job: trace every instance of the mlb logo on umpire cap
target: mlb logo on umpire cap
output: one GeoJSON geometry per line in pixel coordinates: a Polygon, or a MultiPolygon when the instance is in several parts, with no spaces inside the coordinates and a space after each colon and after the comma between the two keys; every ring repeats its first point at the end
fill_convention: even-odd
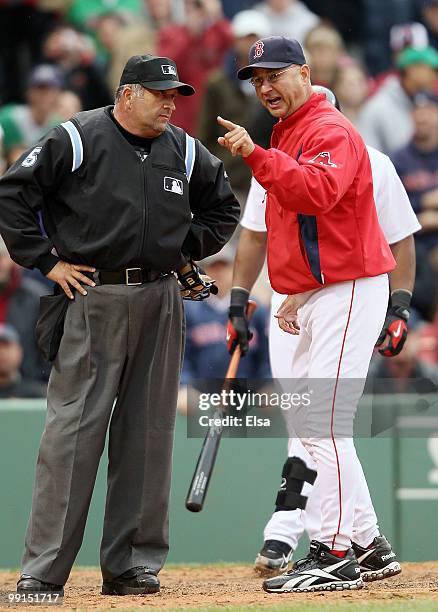
{"type": "Polygon", "coordinates": [[[176,68],[172,65],[163,65],[161,66],[163,73],[164,74],[177,76],[176,68]]]}
{"type": "Polygon", "coordinates": [[[237,75],[240,80],[251,79],[254,68],[284,68],[293,64],[300,65],[307,64],[301,44],[296,40],[281,36],[273,36],[258,40],[251,47],[249,53],[249,64],[238,71],[237,75]]]}

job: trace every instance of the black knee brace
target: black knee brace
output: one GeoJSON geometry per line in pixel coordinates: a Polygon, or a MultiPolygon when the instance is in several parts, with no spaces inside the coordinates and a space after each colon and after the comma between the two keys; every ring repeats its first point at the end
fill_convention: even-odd
{"type": "Polygon", "coordinates": [[[283,466],[282,475],[282,483],[277,495],[275,511],[286,510],[305,509],[307,502],[307,496],[300,495],[305,481],[313,485],[317,475],[316,471],[308,468],[303,460],[298,457],[289,457],[283,466]]]}

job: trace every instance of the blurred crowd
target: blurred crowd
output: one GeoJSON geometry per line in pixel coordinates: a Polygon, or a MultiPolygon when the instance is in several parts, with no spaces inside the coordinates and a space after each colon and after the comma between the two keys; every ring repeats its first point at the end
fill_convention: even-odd
{"type": "MultiPolygon", "coordinates": [[[[303,44],[312,72],[312,82],[333,89],[344,113],[356,126],[366,142],[390,156],[402,180],[423,228],[416,236],[418,269],[414,303],[418,323],[412,331],[414,350],[405,351],[405,357],[428,362],[432,368],[438,361],[437,289],[438,285],[438,0],[167,0],[0,0],[0,174],[53,126],[68,119],[78,111],[111,104],[123,66],[131,55],[149,53],[171,57],[177,64],[181,80],[193,84],[197,91],[195,97],[180,97],[172,121],[199,139],[214,153],[223,160],[235,192],[243,206],[250,182],[249,169],[216,143],[221,130],[216,121],[217,114],[246,127],[255,141],[268,148],[273,120],[258,103],[251,83],[238,81],[235,71],[246,62],[249,48],[258,38],[282,34],[297,39],[303,44]]],[[[16,267],[0,244],[0,396],[39,396],[48,377],[48,365],[40,362],[33,340],[32,326],[37,315],[39,295],[48,291],[44,280],[16,267]]],[[[187,380],[198,359],[204,377],[205,354],[196,352],[196,341],[220,336],[206,332],[205,323],[195,304],[193,313],[188,309],[189,327],[205,327],[188,335],[189,349],[184,375],[187,380]]],[[[209,305],[219,313],[216,318],[225,327],[227,296],[224,292],[209,305]]],[[[267,367],[266,357],[255,360],[260,371],[267,367]]],[[[267,345],[260,333],[255,335],[264,351],[267,345]]],[[[210,370],[218,376],[222,374],[212,362],[210,370]]],[[[259,288],[263,302],[268,293],[259,288]]],[[[231,267],[229,260],[220,265],[231,267]]],[[[221,359],[225,368],[225,352],[221,359]]]]}

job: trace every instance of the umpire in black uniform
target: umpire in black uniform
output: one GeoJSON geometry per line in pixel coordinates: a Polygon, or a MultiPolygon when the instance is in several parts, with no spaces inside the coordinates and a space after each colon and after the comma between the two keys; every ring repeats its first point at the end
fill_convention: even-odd
{"type": "Polygon", "coordinates": [[[178,94],[193,95],[193,87],[179,81],[175,63],[167,58],[148,55],[131,57],[123,71],[114,106],[83,112],[57,127],[18,160],[0,181],[0,229],[13,260],[29,269],[35,267],[61,287],[70,299],[66,313],[64,331],[49,381],[47,418],[38,458],[32,506],[18,591],[62,591],[82,541],[97,470],[109,426],[108,486],[101,552],[102,594],[128,594],[158,592],[160,586],[156,574],[164,564],[168,549],[168,510],[175,411],[183,349],[183,311],[180,287],[172,271],[185,270],[180,277],[187,295],[195,299],[208,296],[209,288],[192,262],[216,253],[230,238],[239,219],[239,208],[221,163],[201,143],[169,123],[178,94]],[[40,211],[47,237],[40,231],[40,211]]]}

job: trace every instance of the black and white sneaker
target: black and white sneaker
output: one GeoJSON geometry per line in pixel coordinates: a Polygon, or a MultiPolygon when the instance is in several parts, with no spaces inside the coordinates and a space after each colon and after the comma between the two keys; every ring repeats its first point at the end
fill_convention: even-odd
{"type": "Polygon", "coordinates": [[[262,577],[275,576],[286,571],[292,554],[292,548],[284,542],[276,540],[266,540],[262,548],[255,559],[254,571],[262,577]]]}
{"type": "Polygon", "coordinates": [[[308,556],[295,563],[293,569],[279,576],[264,581],[263,588],[266,592],[273,593],[296,592],[334,591],[353,589],[359,589],[363,587],[363,582],[361,578],[359,565],[352,549],[348,550],[344,558],[340,558],[332,554],[328,546],[314,540],[310,544],[310,550],[308,556]]]}
{"type": "Polygon", "coordinates": [[[401,567],[392,549],[391,545],[384,536],[377,536],[368,548],[364,548],[353,542],[352,547],[360,567],[362,579],[367,582],[384,579],[401,573],[401,567]]]}

